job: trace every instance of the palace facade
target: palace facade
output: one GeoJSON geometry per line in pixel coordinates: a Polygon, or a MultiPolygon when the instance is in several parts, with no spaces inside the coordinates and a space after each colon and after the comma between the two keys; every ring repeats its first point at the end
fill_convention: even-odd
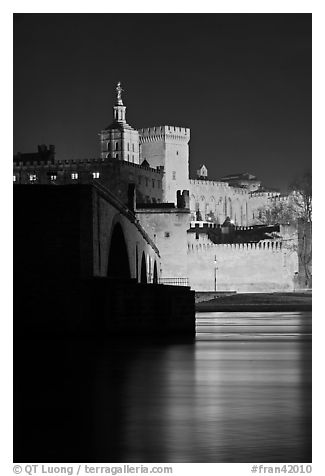
{"type": "Polygon", "coordinates": [[[264,189],[254,175],[244,173],[223,177],[218,180],[209,178],[206,166],[202,164],[195,177],[189,177],[189,156],[190,128],[165,125],[134,130],[126,121],[126,108],[122,99],[122,89],[119,83],[116,89],[117,93],[116,102],[113,108],[113,122],[100,132],[100,157],[84,159],[80,158],[62,161],[56,159],[54,146],[47,147],[43,145],[39,146],[37,153],[17,153],[14,158],[14,183],[47,183],[56,184],[100,182],[116,195],[125,204],[128,198],[128,184],[135,184],[137,203],[176,203],[177,190],[189,190],[189,205],[192,221],[205,221],[218,224],[223,224],[227,217],[237,226],[250,226],[259,223],[259,209],[280,197],[279,192],[264,189]]]}

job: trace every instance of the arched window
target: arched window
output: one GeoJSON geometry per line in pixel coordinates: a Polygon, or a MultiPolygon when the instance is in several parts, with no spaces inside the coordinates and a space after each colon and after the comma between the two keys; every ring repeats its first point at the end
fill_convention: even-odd
{"type": "Polygon", "coordinates": [[[232,218],[233,211],[232,210],[232,202],[230,197],[228,197],[228,214],[229,218],[232,218]]]}

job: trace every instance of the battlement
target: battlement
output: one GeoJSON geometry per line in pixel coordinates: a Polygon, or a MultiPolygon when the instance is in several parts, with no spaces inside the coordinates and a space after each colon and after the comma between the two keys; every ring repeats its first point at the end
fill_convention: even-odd
{"type": "Polygon", "coordinates": [[[215,180],[203,179],[189,179],[190,186],[191,185],[195,186],[210,187],[216,187],[221,191],[234,192],[232,193],[248,196],[248,190],[244,188],[240,187],[235,187],[225,182],[215,180]]]}
{"type": "Polygon", "coordinates": [[[259,191],[252,191],[254,192],[250,192],[250,198],[258,197],[262,197],[275,198],[280,196],[280,192],[259,191]]]}
{"type": "MultiPolygon", "coordinates": [[[[190,228],[200,228],[204,229],[208,228],[217,229],[221,229],[223,225],[219,224],[206,222],[200,221],[191,221],[190,224],[190,228]]],[[[237,231],[241,231],[252,230],[259,228],[261,228],[261,226],[255,225],[253,226],[233,226],[233,229],[237,231]]]]}
{"type": "Polygon", "coordinates": [[[34,161],[28,161],[24,162],[20,161],[18,162],[14,162],[13,167],[14,170],[18,168],[26,168],[38,166],[39,167],[47,167],[51,166],[52,168],[56,166],[54,165],[57,164],[52,162],[54,161],[48,161],[36,160],[34,161]]]}
{"type": "Polygon", "coordinates": [[[211,251],[216,252],[224,250],[235,250],[239,251],[243,250],[264,251],[270,251],[274,252],[276,251],[280,252],[283,248],[283,241],[268,240],[264,240],[259,242],[233,243],[227,243],[215,244],[211,242],[205,243],[188,243],[188,253],[197,252],[211,251]]]}
{"type": "Polygon", "coordinates": [[[232,224],[226,225],[226,221],[223,225],[211,223],[192,221],[190,223],[190,227],[187,231],[188,237],[188,241],[192,241],[196,243],[204,242],[216,244],[244,244],[264,242],[268,240],[274,241],[280,239],[280,228],[278,225],[270,226],[263,225],[245,226],[236,226],[232,224]]]}
{"type": "Polygon", "coordinates": [[[14,167],[32,167],[39,166],[39,167],[51,165],[53,167],[61,166],[66,165],[91,164],[94,163],[99,164],[97,163],[102,163],[106,160],[105,159],[97,158],[90,158],[86,159],[76,159],[58,160],[52,161],[46,160],[48,161],[40,160],[27,161],[21,162],[23,161],[16,162],[14,163],[14,167]]]}
{"type": "Polygon", "coordinates": [[[111,158],[111,162],[119,163],[122,167],[130,167],[142,170],[151,171],[149,172],[155,173],[159,175],[163,175],[163,169],[156,167],[158,168],[154,168],[149,166],[144,166],[140,164],[136,164],[131,162],[123,161],[119,161],[112,159],[111,158]]]}
{"type": "Polygon", "coordinates": [[[167,138],[169,139],[186,141],[187,143],[190,139],[190,129],[182,127],[165,125],[163,126],[158,126],[147,128],[143,128],[138,130],[140,143],[154,141],[162,140],[167,138]]]}
{"type": "Polygon", "coordinates": [[[82,159],[56,160],[55,162],[49,161],[40,160],[20,162],[14,162],[14,169],[21,168],[27,170],[30,168],[36,168],[34,167],[56,169],[59,167],[72,167],[79,166],[102,165],[115,164],[121,167],[128,167],[135,168],[139,170],[145,170],[156,174],[160,176],[163,174],[163,170],[161,169],[144,166],[130,162],[119,160],[110,159],[102,158],[87,158],[82,159]]]}
{"type": "Polygon", "coordinates": [[[201,179],[189,179],[189,183],[192,185],[203,185],[207,186],[207,185],[219,187],[224,189],[229,188],[229,184],[224,182],[219,181],[215,181],[207,179],[199,180],[201,179]]]}
{"type": "Polygon", "coordinates": [[[249,192],[248,189],[244,188],[245,187],[240,187],[229,184],[229,186],[236,194],[247,195],[248,195],[249,192]]]}
{"type": "Polygon", "coordinates": [[[278,195],[277,195],[269,197],[269,200],[273,202],[277,201],[278,202],[285,202],[289,200],[289,196],[281,196],[280,194],[278,195]]]}

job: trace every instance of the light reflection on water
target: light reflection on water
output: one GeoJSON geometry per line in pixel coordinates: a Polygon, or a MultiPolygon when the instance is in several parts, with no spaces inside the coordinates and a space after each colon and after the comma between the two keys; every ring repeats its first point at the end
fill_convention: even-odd
{"type": "Polygon", "coordinates": [[[92,344],[88,341],[22,340],[19,351],[23,357],[15,361],[15,462],[287,462],[311,462],[311,313],[258,313],[252,314],[224,313],[207,313],[197,315],[197,338],[195,342],[179,344],[157,343],[145,344],[135,341],[112,341],[92,344]]]}
{"type": "MultiPolygon", "coordinates": [[[[219,315],[198,315],[198,338],[195,344],[162,346],[153,346],[141,349],[132,359],[128,359],[123,386],[120,396],[121,428],[120,455],[123,461],[201,462],[306,462],[311,460],[311,349],[310,337],[311,317],[309,313],[266,314],[260,313],[248,317],[223,313],[219,315]],[[280,335],[282,326],[287,339],[280,335]],[[238,334],[244,337],[241,341],[238,334]]],[[[106,424],[100,411],[98,416],[99,436],[104,431],[106,424]]],[[[100,453],[105,453],[105,448],[101,446],[100,453]]]]}

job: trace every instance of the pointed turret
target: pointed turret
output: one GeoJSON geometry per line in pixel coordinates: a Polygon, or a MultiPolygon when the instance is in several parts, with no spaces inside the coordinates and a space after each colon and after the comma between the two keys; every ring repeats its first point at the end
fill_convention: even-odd
{"type": "Polygon", "coordinates": [[[139,136],[138,131],[134,130],[126,121],[126,106],[123,105],[122,94],[123,90],[119,81],[115,89],[116,95],[115,105],[113,107],[113,122],[107,127],[100,132],[101,159],[115,159],[139,164],[139,136]]]}

